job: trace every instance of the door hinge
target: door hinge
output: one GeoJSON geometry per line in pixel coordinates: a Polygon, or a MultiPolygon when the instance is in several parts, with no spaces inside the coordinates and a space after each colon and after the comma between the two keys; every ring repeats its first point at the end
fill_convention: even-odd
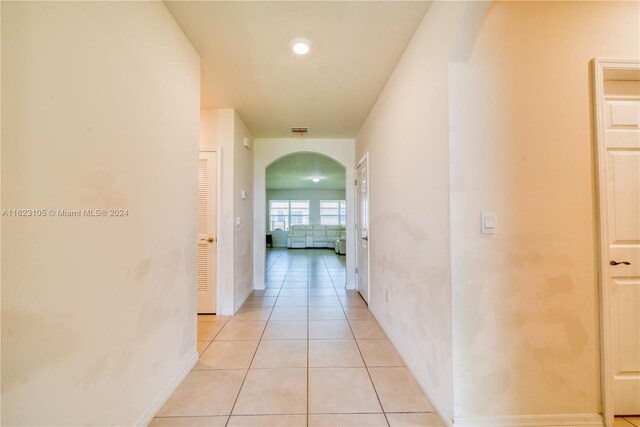
{"type": "Polygon", "coordinates": [[[355,271],[356,275],[358,273],[358,269],[356,266],[355,271]]]}
{"type": "Polygon", "coordinates": [[[354,186],[357,186],[357,182],[358,183],[356,178],[354,181],[354,186]]]}

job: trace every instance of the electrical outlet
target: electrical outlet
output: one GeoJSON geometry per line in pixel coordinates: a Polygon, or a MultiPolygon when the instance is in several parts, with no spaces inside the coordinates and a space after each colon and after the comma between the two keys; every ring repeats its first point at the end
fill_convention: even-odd
{"type": "Polygon", "coordinates": [[[388,304],[390,299],[389,296],[389,290],[387,290],[389,289],[385,290],[385,299],[388,304]]]}

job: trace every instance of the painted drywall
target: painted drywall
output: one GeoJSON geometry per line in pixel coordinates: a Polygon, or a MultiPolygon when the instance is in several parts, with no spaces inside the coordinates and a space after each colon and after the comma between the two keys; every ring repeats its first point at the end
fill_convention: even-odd
{"type": "MultiPolygon", "coordinates": [[[[254,241],[253,272],[255,289],[265,289],[265,239],[267,227],[264,215],[266,211],[266,168],[275,161],[292,153],[305,152],[322,154],[338,162],[346,168],[346,184],[353,183],[354,179],[355,152],[353,139],[318,139],[296,138],[273,139],[267,138],[255,138],[254,144],[254,241]]],[[[346,185],[345,196],[347,207],[347,227],[346,288],[351,289],[355,288],[355,256],[348,256],[355,253],[354,216],[350,214],[355,210],[355,202],[354,185],[346,185]]]]}
{"type": "Polygon", "coordinates": [[[198,56],[162,2],[2,2],[2,207],[8,209],[45,209],[47,216],[2,217],[2,425],[130,425],[146,423],[196,360],[196,215],[200,64],[198,56]],[[121,217],[53,216],[48,210],[127,209],[129,214],[121,217]]]}
{"type": "Polygon", "coordinates": [[[309,224],[320,224],[320,200],[345,200],[345,190],[267,190],[266,192],[265,225],[268,234],[269,231],[269,202],[272,200],[308,200],[310,209],[309,216],[309,224]]]}
{"type": "Polygon", "coordinates": [[[254,152],[253,148],[248,149],[243,146],[243,139],[248,137],[252,148],[253,146],[253,139],[251,134],[236,111],[234,112],[234,222],[239,219],[240,223],[235,222],[234,239],[234,309],[238,309],[253,290],[253,218],[254,214],[253,207],[253,176],[254,152]],[[241,197],[241,191],[246,191],[246,199],[241,197]]]}
{"type": "Polygon", "coordinates": [[[452,419],[453,413],[452,334],[449,237],[449,199],[447,83],[448,61],[466,5],[462,2],[433,2],[407,49],[356,138],[356,158],[369,152],[370,266],[370,308],[444,418],[452,419]],[[389,302],[385,301],[385,291],[389,291],[389,302]]]}
{"type": "Polygon", "coordinates": [[[452,256],[454,319],[455,418],[505,415],[593,413],[601,412],[598,303],[595,175],[590,110],[590,61],[593,57],[640,58],[640,3],[634,2],[504,2],[494,2],[483,24],[468,64],[451,67],[450,81],[452,256]],[[480,235],[480,213],[484,210],[497,212],[497,234],[480,235]]]}
{"type": "Polygon", "coordinates": [[[217,246],[219,264],[217,280],[218,294],[218,313],[230,316],[236,311],[253,288],[252,268],[253,226],[253,149],[246,149],[243,145],[243,138],[248,137],[252,142],[252,136],[234,109],[202,109],[201,113],[200,134],[200,147],[205,148],[220,148],[222,174],[221,192],[218,196],[221,215],[217,246]],[[241,199],[242,190],[247,191],[247,199],[241,199]],[[236,228],[236,220],[239,216],[241,226],[236,228]]]}

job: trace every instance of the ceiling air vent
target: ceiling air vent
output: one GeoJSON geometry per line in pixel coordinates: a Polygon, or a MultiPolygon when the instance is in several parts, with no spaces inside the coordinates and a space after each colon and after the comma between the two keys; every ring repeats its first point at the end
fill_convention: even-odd
{"type": "Polygon", "coordinates": [[[309,130],[309,128],[307,127],[291,127],[290,129],[292,133],[296,134],[300,136],[304,136],[309,130]]]}

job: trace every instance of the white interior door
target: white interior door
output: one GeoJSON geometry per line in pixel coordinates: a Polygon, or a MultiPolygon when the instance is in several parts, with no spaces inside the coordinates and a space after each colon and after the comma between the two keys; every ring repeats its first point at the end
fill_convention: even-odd
{"type": "Polygon", "coordinates": [[[357,223],[356,237],[357,241],[357,264],[356,277],[357,289],[367,303],[369,302],[369,279],[368,275],[369,271],[369,222],[368,199],[368,159],[366,158],[357,166],[356,171],[357,223]]]}
{"type": "Polygon", "coordinates": [[[216,283],[217,217],[217,152],[201,151],[199,159],[198,211],[197,294],[197,307],[198,313],[216,313],[216,283]]]}
{"type": "Polygon", "coordinates": [[[605,276],[609,285],[611,317],[614,414],[619,415],[629,415],[640,414],[640,83],[636,79],[635,84],[626,84],[629,90],[625,94],[624,84],[605,84],[605,87],[617,87],[613,95],[604,95],[604,140],[606,156],[606,170],[600,172],[600,177],[606,184],[606,207],[608,227],[608,272],[605,276]]]}

